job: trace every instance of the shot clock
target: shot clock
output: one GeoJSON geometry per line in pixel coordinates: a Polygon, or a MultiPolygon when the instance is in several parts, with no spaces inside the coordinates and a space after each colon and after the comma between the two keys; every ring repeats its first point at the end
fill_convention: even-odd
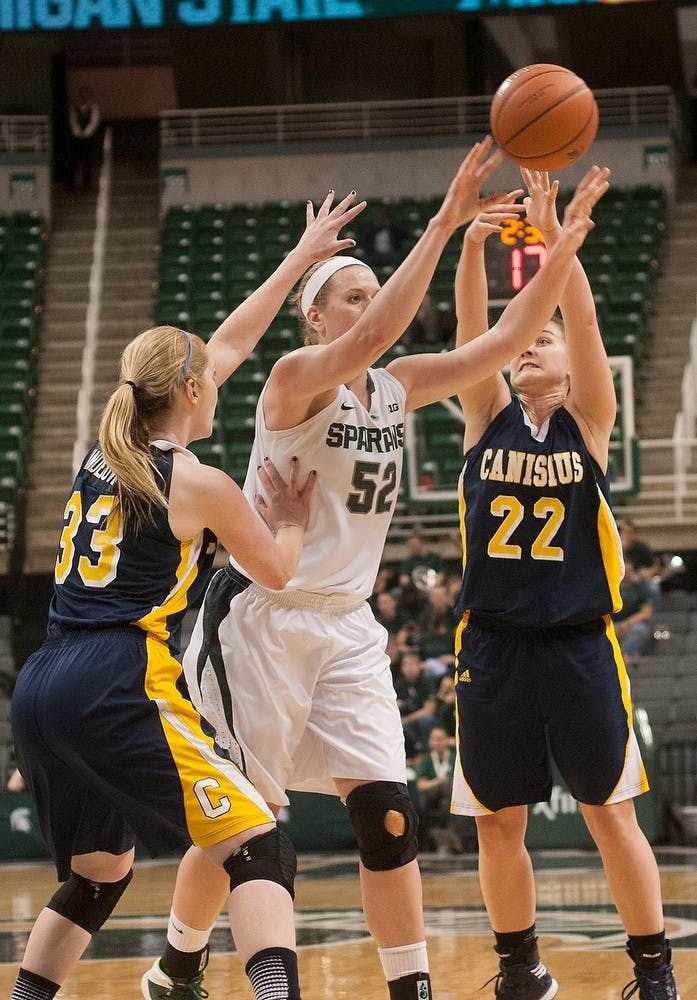
{"type": "Polygon", "coordinates": [[[485,257],[490,303],[507,302],[524,287],[544,264],[547,257],[547,250],[540,231],[530,223],[526,216],[508,219],[504,224],[500,233],[489,238],[485,245],[485,257]]]}

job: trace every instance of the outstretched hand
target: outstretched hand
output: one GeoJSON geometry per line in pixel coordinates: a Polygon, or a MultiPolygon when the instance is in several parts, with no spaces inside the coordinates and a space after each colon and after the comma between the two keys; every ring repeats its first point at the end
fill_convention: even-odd
{"type": "Polygon", "coordinates": [[[340,230],[355,219],[366,207],[366,200],[353,205],[357,196],[355,191],[351,192],[333,208],[334,192],[330,191],[319,208],[316,215],[311,200],[306,203],[306,228],[296,247],[308,255],[308,264],[328,258],[340,251],[354,248],[357,242],[350,237],[339,239],[340,230]]]}
{"type": "Polygon", "coordinates": [[[274,532],[283,527],[306,527],[309,510],[309,501],[317,479],[316,471],[309,472],[302,489],[298,489],[299,463],[297,458],[292,458],[288,483],[282,477],[273,463],[267,457],[259,468],[258,474],[266,496],[256,493],[254,506],[274,532]]]}
{"type": "Polygon", "coordinates": [[[488,237],[494,233],[501,232],[506,221],[513,219],[525,210],[523,204],[517,204],[516,200],[523,194],[523,189],[517,189],[499,197],[499,200],[485,211],[478,213],[467,229],[466,237],[469,243],[476,245],[483,245],[488,237]]]}
{"type": "Polygon", "coordinates": [[[559,182],[556,178],[550,185],[549,174],[545,171],[530,170],[526,168],[521,168],[521,174],[528,193],[524,200],[526,214],[530,223],[544,234],[548,234],[558,229],[560,225],[556,209],[556,200],[559,188],[559,182]]]}
{"type": "Polygon", "coordinates": [[[452,231],[474,218],[479,212],[489,210],[494,205],[499,203],[504,195],[499,193],[484,198],[480,196],[480,190],[483,184],[503,160],[503,153],[499,150],[492,152],[494,144],[492,136],[487,136],[482,142],[474,145],[460,166],[456,175],[449,187],[442,205],[435,217],[452,231]]]}

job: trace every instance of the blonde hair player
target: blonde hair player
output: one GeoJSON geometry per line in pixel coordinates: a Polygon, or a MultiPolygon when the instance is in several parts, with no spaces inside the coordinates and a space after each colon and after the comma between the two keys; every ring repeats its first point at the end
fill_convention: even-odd
{"type": "MultiPolygon", "coordinates": [[[[280,588],[293,576],[300,556],[314,474],[303,485],[298,462],[288,462],[288,485],[269,461],[259,473],[266,500],[256,500],[256,514],[237,485],[219,470],[200,464],[187,445],[211,434],[218,387],[249,354],[297,279],[311,262],[354,243],[337,235],[363,208],[352,194],[332,210],[328,198],[316,216],[308,205],[306,231],[277,271],[227,319],[206,345],[199,337],[168,325],[147,329],[123,351],[119,382],[105,408],[98,440],[83,460],[70,493],[61,530],[47,639],[22,667],[12,701],[13,735],[20,769],[36,802],[40,823],[62,883],[38,917],[31,932],[12,995],[13,1000],[51,1000],[131,881],[136,835],[153,855],[196,843],[230,886],[228,917],[255,991],[273,981],[277,998],[298,998],[292,899],[295,856],[291,843],[277,829],[272,812],[241,770],[219,753],[208,728],[182,691],[182,668],[176,657],[182,616],[208,583],[217,537],[248,571],[270,588],[280,588]]],[[[168,967],[172,978],[179,974],[176,954],[168,967]]]]}
{"type": "MultiPolygon", "coordinates": [[[[615,905],[629,937],[627,949],[635,967],[635,978],[621,994],[625,1000],[638,993],[639,1000],[678,1000],[663,919],[658,869],[651,849],[637,822],[632,798],[649,788],[633,728],[629,684],[610,616],[620,605],[619,588],[623,567],[618,533],[609,507],[608,450],[616,409],[613,379],[598,326],[592,290],[578,259],[559,300],[564,323],[528,321],[528,343],[512,356],[510,386],[500,373],[459,392],[465,418],[464,465],[460,486],[464,568],[458,608],[463,617],[456,636],[458,729],[459,743],[453,795],[454,812],[475,816],[478,831],[480,880],[500,962],[495,991],[498,1000],[551,1000],[558,986],[539,958],[535,926],[535,888],[531,861],[524,844],[528,804],[548,800],[552,785],[548,745],[599,849],[615,905]]],[[[501,216],[484,212],[467,229],[456,277],[457,342],[467,348],[487,336],[487,288],[484,258],[485,238],[501,229],[501,216]]],[[[563,235],[556,211],[557,180],[550,185],[547,173],[523,170],[528,219],[540,230],[552,255],[563,235]]]]}
{"type": "MultiPolygon", "coordinates": [[[[401,357],[382,370],[370,367],[405,330],[420,304],[447,241],[485,205],[500,205],[500,197],[481,201],[478,190],[500,160],[489,138],[469,151],[441,205],[410,254],[381,288],[373,271],[360,260],[340,257],[313,267],[300,284],[299,299],[310,344],[281,357],[272,369],[257,406],[255,440],[244,492],[251,497],[260,489],[257,467],[266,455],[283,467],[292,454],[320,473],[303,555],[293,579],[279,592],[264,586],[235,561],[216,575],[210,585],[185,658],[185,674],[195,703],[206,708],[219,738],[245,767],[274,811],[287,802],[286,788],[323,792],[344,799],[358,844],[365,921],[377,945],[391,1000],[427,1000],[431,992],[417,851],[415,810],[407,793],[403,732],[385,648],[386,636],[368,604],[400,485],[405,415],[409,410],[454,394],[459,387],[489,375],[524,343],[528,311],[545,324],[563,287],[576,250],[591,225],[588,212],[604,188],[589,177],[582,185],[562,236],[544,271],[519,297],[482,341],[459,352],[401,357]]],[[[222,903],[227,887],[200,851],[193,850],[179,869],[189,886],[199,886],[199,927],[209,926],[222,903]]],[[[197,914],[176,910],[176,915],[192,922],[197,914]]]]}

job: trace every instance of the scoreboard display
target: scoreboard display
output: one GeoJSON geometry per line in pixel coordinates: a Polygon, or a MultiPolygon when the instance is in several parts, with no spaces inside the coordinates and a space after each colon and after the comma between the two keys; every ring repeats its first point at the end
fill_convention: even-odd
{"type": "Polygon", "coordinates": [[[545,263],[547,256],[547,250],[540,232],[524,216],[507,220],[498,236],[491,236],[485,243],[485,257],[490,301],[508,301],[524,286],[545,263]]]}
{"type": "Polygon", "coordinates": [[[0,31],[113,29],[181,27],[350,19],[435,13],[487,13],[553,9],[603,3],[610,5],[625,2],[642,2],[642,0],[0,0],[0,31]]]}

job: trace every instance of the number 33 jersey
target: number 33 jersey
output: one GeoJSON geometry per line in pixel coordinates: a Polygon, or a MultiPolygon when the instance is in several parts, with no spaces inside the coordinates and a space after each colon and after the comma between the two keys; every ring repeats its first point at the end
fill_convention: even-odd
{"type": "Polygon", "coordinates": [[[457,604],[458,612],[474,611],[479,619],[514,627],[540,628],[589,622],[620,608],[619,584],[624,571],[618,532],[609,505],[609,482],[586,448],[580,429],[568,411],[560,406],[538,431],[530,423],[516,398],[495,417],[477,444],[467,452],[459,488],[460,523],[463,547],[463,580],[457,604]]]}
{"type": "MultiPolygon", "coordinates": [[[[117,486],[115,476],[106,463],[99,445],[95,444],[85,458],[78,472],[66,505],[54,578],[54,593],[49,614],[50,620],[73,628],[96,628],[133,625],[169,643],[173,651],[177,653],[181,621],[188,606],[199,598],[208,582],[216,548],[216,537],[207,530],[191,541],[179,541],[170,530],[167,510],[154,507],[152,520],[138,531],[124,531],[116,508],[117,486]]],[[[160,440],[151,450],[162,480],[164,496],[169,494],[174,451],[180,451],[193,461],[198,461],[192,452],[160,440]]]]}
{"type": "MultiPolygon", "coordinates": [[[[402,467],[406,392],[401,383],[383,369],[369,369],[370,409],[366,409],[352,391],[342,384],[333,402],[296,427],[273,431],[266,428],[263,412],[265,387],[257,404],[255,438],[244,490],[248,500],[265,491],[256,472],[266,456],[273,461],[282,476],[287,479],[293,455],[299,457],[301,486],[310,470],[317,470],[318,478],[310,503],[310,511],[300,563],[287,588],[326,594],[368,599],[381,561],[386,535],[397,499],[402,467]]],[[[245,567],[233,561],[233,565],[246,574],[245,567]]]]}

